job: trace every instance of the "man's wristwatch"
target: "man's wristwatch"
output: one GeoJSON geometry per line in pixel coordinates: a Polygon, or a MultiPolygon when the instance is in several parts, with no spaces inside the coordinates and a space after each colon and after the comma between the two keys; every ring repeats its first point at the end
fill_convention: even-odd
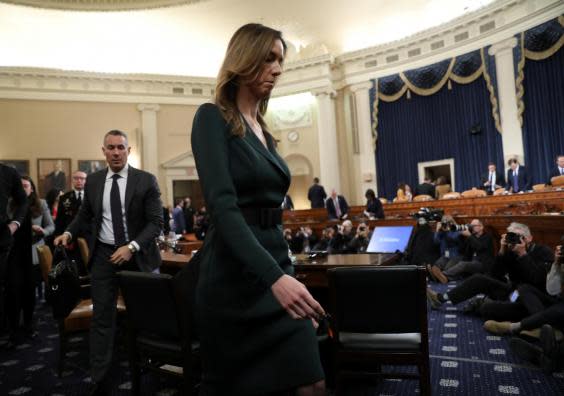
{"type": "Polygon", "coordinates": [[[130,242],[127,246],[130,251],[132,254],[136,252],[137,250],[135,246],[131,243],[130,242]]]}

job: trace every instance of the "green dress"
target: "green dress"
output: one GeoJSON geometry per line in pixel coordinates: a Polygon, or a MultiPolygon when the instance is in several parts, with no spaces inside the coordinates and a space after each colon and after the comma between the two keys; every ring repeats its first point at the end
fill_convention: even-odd
{"type": "Polygon", "coordinates": [[[292,274],[293,270],[288,254],[288,246],[283,237],[281,225],[268,228],[247,224],[239,209],[245,207],[279,208],[290,183],[289,170],[281,157],[276,152],[272,137],[267,136],[268,151],[248,126],[244,137],[233,136],[216,105],[204,104],[198,110],[194,119],[192,134],[192,148],[208,211],[211,215],[211,224],[202,249],[199,280],[196,292],[195,315],[200,338],[203,369],[201,395],[257,395],[289,389],[321,380],[324,376],[320,361],[316,336],[310,320],[293,320],[271,293],[271,285],[284,274],[292,274]]]}

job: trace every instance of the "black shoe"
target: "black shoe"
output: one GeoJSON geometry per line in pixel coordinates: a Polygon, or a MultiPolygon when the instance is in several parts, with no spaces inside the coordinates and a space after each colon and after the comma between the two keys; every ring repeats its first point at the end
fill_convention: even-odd
{"type": "Polygon", "coordinates": [[[512,337],[509,342],[510,350],[521,359],[532,363],[536,365],[540,365],[541,359],[543,355],[543,350],[539,347],[520,338],[512,337]]]}
{"type": "Polygon", "coordinates": [[[463,313],[470,315],[479,315],[479,310],[482,305],[483,305],[484,299],[485,298],[478,298],[478,297],[470,300],[462,309],[463,313]]]}

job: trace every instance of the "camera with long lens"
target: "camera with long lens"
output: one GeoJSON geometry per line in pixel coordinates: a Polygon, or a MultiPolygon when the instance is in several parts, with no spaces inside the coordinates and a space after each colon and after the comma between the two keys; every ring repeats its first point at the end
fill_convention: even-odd
{"type": "Polygon", "coordinates": [[[417,212],[412,215],[415,219],[417,219],[420,224],[423,223],[423,224],[432,221],[440,221],[444,214],[444,210],[438,209],[428,208],[424,207],[417,212]]]}
{"type": "Polygon", "coordinates": [[[450,231],[454,232],[457,231],[461,232],[464,231],[468,231],[472,233],[473,229],[473,225],[471,224],[464,224],[460,225],[456,224],[451,224],[450,227],[450,231]]]}
{"type": "Polygon", "coordinates": [[[522,236],[516,233],[512,232],[508,232],[505,237],[505,240],[508,245],[516,245],[522,243],[522,236]]]}

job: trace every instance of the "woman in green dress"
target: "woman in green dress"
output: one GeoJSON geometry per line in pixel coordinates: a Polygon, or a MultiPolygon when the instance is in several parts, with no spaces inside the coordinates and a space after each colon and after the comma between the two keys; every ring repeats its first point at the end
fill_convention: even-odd
{"type": "Polygon", "coordinates": [[[280,32],[259,24],[249,24],[240,28],[230,40],[225,59],[218,76],[214,104],[204,104],[198,110],[193,121],[192,148],[207,207],[211,215],[211,224],[201,252],[200,274],[196,294],[195,315],[200,338],[203,369],[201,395],[254,395],[287,394],[295,390],[297,395],[324,395],[325,386],[315,333],[316,320],[325,312],[303,285],[292,277],[293,270],[282,231],[280,206],[290,184],[290,173],[285,163],[275,150],[275,143],[263,119],[272,89],[281,73],[286,47],[280,32]]]}

